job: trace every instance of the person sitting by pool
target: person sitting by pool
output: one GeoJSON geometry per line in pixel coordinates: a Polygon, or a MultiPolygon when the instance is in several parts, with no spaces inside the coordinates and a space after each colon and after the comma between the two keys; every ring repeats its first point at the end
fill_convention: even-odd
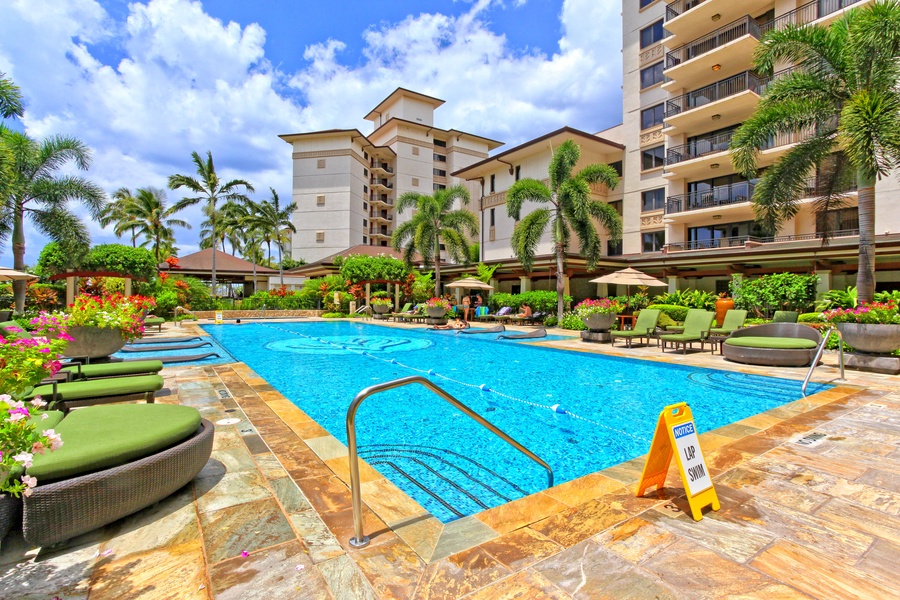
{"type": "Polygon", "coordinates": [[[468,323],[461,321],[458,317],[455,320],[442,325],[436,325],[431,329],[441,330],[464,329],[468,327],[468,323]]]}
{"type": "Polygon", "coordinates": [[[516,318],[531,318],[533,313],[531,308],[526,304],[522,304],[520,310],[521,312],[516,315],[516,318]]]}

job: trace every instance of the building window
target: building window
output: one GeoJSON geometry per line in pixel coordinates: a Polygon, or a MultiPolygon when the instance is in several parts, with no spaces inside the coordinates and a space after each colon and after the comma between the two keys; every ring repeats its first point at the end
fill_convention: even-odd
{"type": "Polygon", "coordinates": [[[496,175],[491,174],[490,179],[490,192],[493,193],[495,192],[495,183],[496,175]]]}
{"type": "Polygon", "coordinates": [[[445,177],[446,175],[446,170],[436,169],[437,168],[433,169],[433,175],[436,176],[445,177]]]}
{"type": "Polygon", "coordinates": [[[494,227],[495,225],[495,209],[491,207],[490,212],[490,227],[494,227]]]}
{"type": "Polygon", "coordinates": [[[647,129],[662,124],[664,119],[664,103],[661,103],[641,111],[641,129],[647,129]]]}
{"type": "Polygon", "coordinates": [[[642,170],[645,171],[662,167],[664,166],[665,150],[664,145],[643,150],[641,154],[642,158],[642,170]]]}
{"type": "Polygon", "coordinates": [[[381,241],[380,246],[386,247],[388,245],[387,242],[388,241],[381,241]]]}
{"type": "Polygon", "coordinates": [[[663,60],[650,66],[640,70],[641,90],[657,84],[663,82],[664,78],[663,72],[664,66],[663,60]]]}
{"type": "Polygon", "coordinates": [[[369,191],[369,190],[367,185],[364,185],[364,195],[368,195],[369,191]]]}
{"type": "Polygon", "coordinates": [[[826,232],[831,233],[839,231],[859,231],[859,222],[858,207],[846,208],[826,211],[826,213],[818,216],[816,228],[818,235],[826,232]]]}
{"type": "Polygon", "coordinates": [[[639,0],[639,8],[642,9],[648,6],[657,0],[639,0]]]}
{"type": "Polygon", "coordinates": [[[433,183],[433,189],[434,191],[446,189],[446,185],[443,184],[433,183]]]}
{"type": "Polygon", "coordinates": [[[364,235],[363,238],[363,244],[366,245],[368,243],[367,236],[364,235]]]}
{"type": "Polygon", "coordinates": [[[754,221],[737,222],[688,228],[688,240],[694,249],[727,247],[732,246],[742,246],[748,237],[763,237],[762,228],[754,221]]]}
{"type": "Polygon", "coordinates": [[[519,165],[518,164],[515,168],[515,181],[519,181],[520,179],[520,174],[521,166],[519,165]]]}
{"type": "Polygon", "coordinates": [[[368,205],[367,202],[364,202],[363,205],[364,210],[367,210],[368,209],[368,205]]]}
{"type": "Polygon", "coordinates": [[[623,216],[623,200],[614,201],[607,203],[611,206],[616,210],[617,214],[621,217],[623,216]]]}
{"type": "Polygon", "coordinates": [[[412,149],[412,155],[417,156],[419,155],[419,149],[417,146],[413,146],[412,149]]]}
{"type": "Polygon", "coordinates": [[[367,219],[363,219],[363,225],[364,227],[368,227],[368,223],[367,219]]]}
{"type": "Polygon", "coordinates": [[[367,168],[364,168],[364,176],[367,177],[369,176],[369,172],[367,168]]]}
{"type": "Polygon", "coordinates": [[[433,156],[433,160],[439,162],[446,162],[447,160],[446,156],[444,155],[434,153],[433,156]]]}
{"type": "Polygon", "coordinates": [[[441,147],[446,147],[446,141],[442,140],[435,139],[433,140],[434,146],[441,147]]]}
{"type": "Polygon", "coordinates": [[[662,40],[666,37],[662,18],[654,23],[640,31],[640,47],[644,48],[662,40]]]}
{"type": "Polygon", "coordinates": [[[619,160],[621,161],[616,161],[608,164],[608,166],[612,167],[619,177],[621,178],[623,174],[623,161],[619,160]]]}
{"type": "Polygon", "coordinates": [[[647,253],[650,252],[660,252],[665,244],[665,233],[664,229],[659,231],[647,232],[642,233],[643,248],[643,252],[647,253]]]}
{"type": "Polygon", "coordinates": [[[644,212],[663,209],[665,206],[665,188],[659,188],[643,192],[642,193],[642,205],[641,210],[644,212]]]}
{"type": "Polygon", "coordinates": [[[317,206],[324,206],[325,204],[325,195],[317,195],[316,198],[316,202],[317,206]]]}
{"type": "Polygon", "coordinates": [[[607,241],[607,256],[621,256],[623,253],[623,244],[621,239],[617,241],[607,241]]]}
{"type": "Polygon", "coordinates": [[[324,169],[326,166],[326,160],[324,159],[318,159],[317,162],[317,169],[324,169]]]}
{"type": "Polygon", "coordinates": [[[367,152],[364,152],[364,157],[367,161],[369,158],[369,156],[367,152]]]}
{"type": "Polygon", "coordinates": [[[325,240],[325,232],[323,231],[317,231],[316,234],[316,242],[319,243],[323,243],[325,240]]]}
{"type": "Polygon", "coordinates": [[[419,186],[419,179],[417,178],[412,178],[412,186],[417,187],[419,186]]]}

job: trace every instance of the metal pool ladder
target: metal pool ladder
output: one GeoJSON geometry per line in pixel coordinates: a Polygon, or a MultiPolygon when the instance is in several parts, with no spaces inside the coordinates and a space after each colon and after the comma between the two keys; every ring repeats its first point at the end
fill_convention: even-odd
{"type": "Polygon", "coordinates": [[[348,445],[354,533],[354,537],[348,541],[353,548],[363,548],[369,544],[369,538],[364,535],[358,454],[356,441],[355,418],[358,409],[363,400],[375,394],[412,384],[422,385],[483,426],[548,471],[548,487],[554,486],[554,477],[552,469],[547,463],[508,435],[431,381],[421,376],[410,376],[374,385],[364,389],[358,393],[348,409],[346,422],[348,445]]]}
{"type": "Polygon", "coordinates": [[[828,340],[832,334],[837,335],[839,345],[838,349],[840,372],[840,380],[845,380],[844,356],[842,335],[838,329],[834,328],[828,330],[825,334],[809,369],[804,379],[801,390],[804,397],[806,394],[806,390],[814,370],[822,356],[828,340]]]}

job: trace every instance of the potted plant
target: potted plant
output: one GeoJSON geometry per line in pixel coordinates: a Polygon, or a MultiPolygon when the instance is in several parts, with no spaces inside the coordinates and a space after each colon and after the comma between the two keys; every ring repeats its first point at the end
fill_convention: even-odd
{"type": "Polygon", "coordinates": [[[387,291],[380,291],[373,294],[370,300],[370,304],[375,312],[379,314],[383,314],[390,311],[393,303],[387,291]]]}
{"type": "MultiPolygon", "coordinates": [[[[5,339],[0,336],[0,541],[4,538],[15,522],[21,507],[19,499],[21,495],[29,496],[37,483],[35,478],[24,474],[24,469],[30,467],[34,455],[54,450],[62,445],[61,437],[51,429],[39,431],[36,422],[40,409],[47,404],[40,397],[36,397],[27,404],[21,400],[37,384],[46,377],[54,375],[60,369],[59,354],[65,349],[68,339],[64,327],[55,327],[53,331],[42,330],[39,326],[36,336],[28,339],[5,339]],[[48,339],[47,334],[54,336],[48,339]]],[[[14,332],[12,327],[6,331],[14,332]]]]}
{"type": "Polygon", "coordinates": [[[144,333],[143,316],[145,307],[149,306],[147,299],[140,297],[136,300],[117,294],[101,298],[82,294],[69,306],[67,320],[68,334],[72,339],[67,350],[68,356],[95,358],[105,357],[121,349],[128,342],[140,338],[144,333]]]}
{"type": "Polygon", "coordinates": [[[615,299],[605,298],[596,300],[587,299],[576,305],[574,312],[582,321],[589,331],[608,331],[616,321],[616,315],[620,314],[625,308],[624,304],[615,299]]]}
{"type": "Polygon", "coordinates": [[[424,303],[425,305],[425,311],[428,317],[433,318],[442,318],[450,311],[451,307],[450,303],[445,299],[437,297],[432,297],[424,303]]]}
{"type": "Polygon", "coordinates": [[[823,318],[837,327],[848,345],[863,353],[884,354],[890,353],[900,348],[900,310],[894,301],[887,302],[864,302],[851,309],[838,308],[823,312],[823,318]]]}

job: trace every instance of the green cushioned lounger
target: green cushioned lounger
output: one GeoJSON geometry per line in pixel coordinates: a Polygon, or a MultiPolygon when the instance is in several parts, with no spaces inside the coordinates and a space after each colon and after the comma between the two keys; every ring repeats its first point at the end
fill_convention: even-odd
{"type": "Polygon", "coordinates": [[[813,349],[818,347],[818,344],[813,340],[802,338],[771,337],[761,336],[742,336],[744,337],[728,338],[724,343],[730,346],[741,347],[776,349],[813,349]]]}
{"type": "Polygon", "coordinates": [[[642,309],[639,314],[632,330],[628,331],[611,331],[611,343],[615,345],[615,339],[621,337],[626,339],[627,346],[631,348],[632,338],[647,338],[649,344],[649,339],[654,333],[661,311],[658,309],[642,309]]]}
{"type": "Polygon", "coordinates": [[[157,374],[164,368],[161,360],[141,360],[79,365],[69,365],[62,368],[67,371],[72,371],[74,379],[85,379],[139,375],[146,374],[157,374]]]}
{"type": "Polygon", "coordinates": [[[715,313],[696,309],[692,309],[688,311],[684,325],[684,333],[660,335],[659,337],[663,352],[667,344],[673,344],[677,351],[678,345],[682,346],[683,354],[686,354],[687,345],[703,340],[708,333],[715,317],[715,313]]]}
{"type": "Polygon", "coordinates": [[[74,406],[82,406],[128,400],[136,400],[143,399],[149,403],[153,402],[155,392],[163,388],[164,379],[159,375],[145,375],[139,376],[84,380],[80,381],[60,383],[56,385],[56,398],[52,385],[44,385],[36,387],[29,395],[29,399],[39,395],[46,401],[51,403],[51,408],[60,408],[65,411],[74,406]]]}

